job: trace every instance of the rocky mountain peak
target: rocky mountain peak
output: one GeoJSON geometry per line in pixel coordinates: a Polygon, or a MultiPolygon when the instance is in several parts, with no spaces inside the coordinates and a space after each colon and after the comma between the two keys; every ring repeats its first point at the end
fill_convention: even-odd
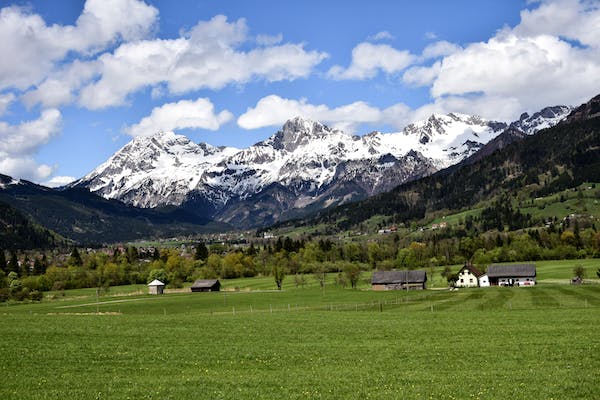
{"type": "Polygon", "coordinates": [[[600,117],[600,95],[597,95],[588,102],[583,104],[572,111],[565,120],[565,122],[574,122],[572,121],[591,119],[591,118],[600,117]]]}
{"type": "Polygon", "coordinates": [[[272,146],[278,150],[284,150],[292,152],[302,145],[306,145],[312,140],[324,138],[332,134],[339,134],[343,132],[331,129],[322,123],[298,116],[289,120],[283,125],[282,129],[275,134],[272,141],[272,146]]]}
{"type": "Polygon", "coordinates": [[[548,128],[555,125],[562,120],[571,112],[572,107],[559,105],[557,106],[546,107],[530,116],[527,112],[522,113],[518,121],[514,121],[510,126],[530,135],[536,133],[542,129],[548,128]]]}

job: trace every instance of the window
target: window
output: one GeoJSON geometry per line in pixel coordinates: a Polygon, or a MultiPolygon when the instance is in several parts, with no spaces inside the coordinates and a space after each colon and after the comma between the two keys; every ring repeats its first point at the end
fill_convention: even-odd
{"type": "Polygon", "coordinates": [[[464,283],[464,279],[461,278],[460,281],[460,283],[464,283]]]}
{"type": "Polygon", "coordinates": [[[469,283],[473,283],[473,279],[471,279],[473,278],[469,279],[469,283]]]}

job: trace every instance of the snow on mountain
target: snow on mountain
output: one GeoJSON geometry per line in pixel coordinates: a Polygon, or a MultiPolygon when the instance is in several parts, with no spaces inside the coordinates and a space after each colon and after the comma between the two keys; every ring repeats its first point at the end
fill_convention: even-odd
{"type": "Polygon", "coordinates": [[[195,189],[201,182],[204,172],[239,150],[227,147],[219,148],[205,144],[195,144],[184,136],[168,132],[160,132],[148,137],[137,137],[118,151],[104,163],[89,174],[69,186],[84,186],[106,198],[115,198],[140,207],[154,207],[158,205],[179,205],[190,191],[195,189]]]}
{"type": "Polygon", "coordinates": [[[552,107],[547,107],[538,112],[537,112],[530,116],[528,113],[524,113],[520,116],[519,120],[512,123],[511,126],[516,128],[529,135],[534,134],[543,129],[549,128],[557,124],[568,116],[573,109],[573,107],[565,106],[554,106],[552,107]]]}
{"type": "MultiPolygon", "coordinates": [[[[139,207],[152,207],[164,205],[184,205],[189,208],[211,209],[212,216],[235,223],[240,218],[249,218],[251,213],[274,214],[311,205],[322,207],[354,200],[388,190],[406,181],[419,178],[466,159],[507,128],[505,123],[487,121],[479,117],[455,113],[445,115],[434,114],[425,120],[408,125],[402,132],[390,133],[373,132],[363,136],[354,136],[319,123],[297,117],[286,122],[280,130],[267,139],[245,149],[197,144],[185,137],[171,132],[160,132],[152,136],[135,138],[92,172],[69,186],[83,186],[107,198],[115,198],[139,207]],[[256,209],[258,203],[263,211],[256,209]]],[[[513,128],[525,130],[530,133],[555,124],[565,115],[567,107],[552,107],[530,116],[524,114],[520,120],[513,123],[513,128]]]]}

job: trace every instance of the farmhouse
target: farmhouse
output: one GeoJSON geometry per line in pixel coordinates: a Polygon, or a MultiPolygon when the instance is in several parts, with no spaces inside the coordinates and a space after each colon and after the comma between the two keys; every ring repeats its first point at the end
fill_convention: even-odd
{"type": "Polygon", "coordinates": [[[536,268],[534,264],[513,264],[511,265],[492,265],[488,267],[487,274],[489,281],[490,286],[530,286],[536,284],[536,268]]]}
{"type": "Polygon", "coordinates": [[[372,276],[372,290],[420,290],[425,289],[427,278],[426,274],[424,270],[403,270],[399,271],[375,271],[372,276]]]}
{"type": "Polygon", "coordinates": [[[205,292],[220,291],[221,284],[220,284],[219,280],[214,279],[208,280],[204,280],[200,279],[195,281],[191,287],[191,292],[205,292]]]}
{"type": "Polygon", "coordinates": [[[470,264],[465,264],[462,268],[457,275],[457,279],[455,285],[457,287],[477,287],[479,284],[479,280],[478,282],[479,277],[483,275],[481,271],[480,271],[475,267],[470,264]]]}
{"type": "Polygon", "coordinates": [[[148,285],[149,290],[149,294],[157,295],[162,294],[164,289],[165,285],[164,283],[157,279],[156,279],[151,282],[148,285]]]}

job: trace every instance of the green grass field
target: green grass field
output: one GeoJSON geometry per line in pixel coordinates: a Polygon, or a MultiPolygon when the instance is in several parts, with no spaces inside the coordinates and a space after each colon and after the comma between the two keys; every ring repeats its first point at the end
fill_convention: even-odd
{"type": "MultiPolygon", "coordinates": [[[[381,292],[336,288],[330,276],[324,291],[314,282],[297,289],[289,278],[282,292],[272,291],[271,277],[226,281],[224,286],[241,290],[215,293],[173,293],[157,296],[135,294],[144,286],[115,287],[96,304],[94,289],[67,291],[64,297],[35,304],[0,305],[1,399],[462,399],[593,399],[600,393],[600,284],[577,286],[544,283],[532,288],[485,288],[399,292],[381,292]]],[[[548,282],[562,278],[567,264],[538,265],[538,277],[548,276],[548,282]]]]}

